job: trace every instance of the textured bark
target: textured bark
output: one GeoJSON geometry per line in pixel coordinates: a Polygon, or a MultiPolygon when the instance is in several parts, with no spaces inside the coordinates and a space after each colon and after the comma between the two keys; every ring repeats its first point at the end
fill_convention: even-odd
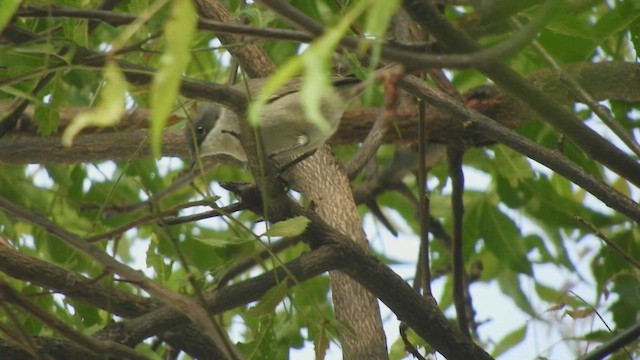
{"type": "MultiPolygon", "coordinates": [[[[362,229],[361,221],[351,191],[348,178],[342,167],[330,153],[326,146],[317,151],[314,155],[297,165],[285,177],[311,201],[311,207],[328,224],[356,242],[363,252],[369,252],[368,242],[362,229]]],[[[342,272],[334,271],[330,275],[334,306],[337,318],[349,324],[354,333],[340,333],[344,359],[388,359],[388,353],[377,298],[357,282],[342,272]]]]}
{"type": "MultiPolygon", "coordinates": [[[[232,55],[241,65],[243,70],[252,78],[266,77],[274,73],[276,69],[274,65],[261,49],[256,44],[248,44],[241,46],[229,46],[228,45],[241,43],[243,40],[242,36],[231,34],[223,34],[221,33],[216,35],[221,42],[229,47],[228,50],[232,55]]],[[[229,23],[236,22],[231,14],[222,3],[216,0],[198,0],[196,2],[200,15],[208,19],[229,23]]]]}

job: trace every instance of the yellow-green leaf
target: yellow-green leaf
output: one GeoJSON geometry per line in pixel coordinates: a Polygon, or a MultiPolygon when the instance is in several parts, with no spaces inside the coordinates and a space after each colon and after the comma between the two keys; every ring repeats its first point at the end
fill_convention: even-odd
{"type": "Polygon", "coordinates": [[[378,39],[384,35],[393,15],[396,14],[396,11],[400,4],[400,0],[388,0],[386,1],[376,1],[372,2],[370,10],[367,12],[367,16],[365,28],[365,32],[378,39]]]}
{"type": "Polygon", "coordinates": [[[497,146],[495,149],[495,163],[498,171],[503,177],[507,179],[511,187],[515,187],[523,180],[533,178],[534,174],[530,164],[524,156],[504,146],[497,146]]]}
{"type": "Polygon", "coordinates": [[[250,310],[253,315],[264,315],[269,314],[274,312],[277,305],[284,299],[288,292],[288,287],[286,279],[280,283],[273,288],[268,291],[261,299],[257,305],[250,310]]]}
{"type": "Polygon", "coordinates": [[[171,113],[178,93],[183,73],[191,59],[190,46],[196,30],[197,14],[191,0],[176,0],[173,4],[171,16],[165,27],[166,43],[166,49],[161,57],[158,69],[154,77],[151,92],[151,107],[152,112],[151,137],[152,149],[155,156],[159,156],[161,148],[162,132],[171,113]]]}
{"type": "Polygon", "coordinates": [[[232,245],[236,245],[248,242],[253,241],[252,239],[246,239],[235,237],[222,238],[218,237],[201,237],[193,236],[193,239],[210,246],[215,247],[224,247],[232,245]]]}
{"type": "Polygon", "coordinates": [[[282,66],[278,72],[272,76],[262,88],[259,95],[251,102],[247,114],[248,120],[253,127],[258,124],[261,109],[276,91],[290,79],[298,74],[304,67],[304,76],[301,91],[301,101],[307,118],[322,130],[329,131],[330,127],[320,110],[322,95],[331,90],[326,75],[328,71],[331,57],[341,38],[346,33],[350,25],[368,8],[370,0],[357,3],[347,11],[337,24],[332,26],[303,52],[301,56],[297,56],[282,66]]]}
{"type": "Polygon", "coordinates": [[[0,2],[0,33],[4,29],[11,19],[19,7],[21,0],[4,0],[0,2]]]}
{"type": "Polygon", "coordinates": [[[565,314],[569,315],[571,318],[576,319],[580,319],[592,316],[594,312],[595,311],[591,308],[584,308],[580,309],[570,310],[565,310],[565,314]]]}
{"type": "Polygon", "coordinates": [[[315,358],[321,360],[325,359],[326,353],[329,346],[329,340],[326,333],[323,328],[320,328],[318,335],[314,340],[314,346],[315,358]]]}
{"type": "Polygon", "coordinates": [[[265,234],[267,236],[296,236],[302,234],[305,230],[309,224],[310,220],[302,216],[291,218],[283,221],[272,224],[265,234]]]}
{"type": "Polygon", "coordinates": [[[125,96],[127,88],[127,83],[119,67],[115,62],[110,61],[105,65],[104,75],[105,85],[101,92],[98,104],[95,108],[89,111],[78,114],[66,129],[62,136],[62,142],[64,146],[71,146],[73,139],[80,131],[86,127],[92,126],[105,127],[114,125],[118,123],[125,111],[125,96]]]}
{"type": "Polygon", "coordinates": [[[517,345],[524,340],[527,330],[527,326],[525,325],[508,334],[498,343],[493,351],[492,356],[497,357],[505,352],[510,349],[517,345]]]}

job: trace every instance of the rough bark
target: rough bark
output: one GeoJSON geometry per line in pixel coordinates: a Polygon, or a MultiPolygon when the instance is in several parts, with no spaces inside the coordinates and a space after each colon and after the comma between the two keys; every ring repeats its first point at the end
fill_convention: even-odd
{"type": "MultiPolygon", "coordinates": [[[[369,245],[362,228],[361,221],[353,197],[347,175],[342,167],[332,155],[326,146],[317,151],[314,155],[297,165],[290,173],[285,174],[286,178],[310,200],[312,209],[328,224],[348,237],[354,240],[363,252],[369,252],[369,245]]],[[[354,333],[342,332],[341,337],[344,359],[388,359],[385,337],[378,304],[376,297],[347,275],[338,271],[331,271],[330,276],[334,306],[337,318],[348,324],[354,333]]]]}

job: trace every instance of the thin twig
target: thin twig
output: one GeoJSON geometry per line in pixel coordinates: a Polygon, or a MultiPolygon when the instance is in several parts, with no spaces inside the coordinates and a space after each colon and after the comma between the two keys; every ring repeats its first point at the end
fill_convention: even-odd
{"type": "Polygon", "coordinates": [[[4,295],[0,291],[0,307],[4,310],[4,315],[14,326],[16,330],[14,331],[8,327],[4,326],[4,324],[0,327],[0,331],[4,333],[23,350],[37,359],[51,360],[52,358],[47,354],[43,354],[39,346],[37,346],[30,335],[25,329],[22,322],[18,318],[14,312],[9,306],[8,302],[4,295]]]}
{"type": "Polygon", "coordinates": [[[418,164],[418,188],[419,204],[418,212],[419,216],[420,240],[420,249],[418,262],[420,271],[421,285],[423,296],[428,297],[432,297],[431,283],[429,235],[430,201],[427,186],[426,149],[426,102],[420,101],[418,107],[419,111],[418,134],[419,139],[418,146],[419,159],[418,164]]]}
{"type": "Polygon", "coordinates": [[[163,219],[163,224],[170,226],[175,225],[197,221],[205,219],[223,216],[228,216],[228,215],[239,211],[246,210],[245,204],[238,202],[233,204],[220,208],[196,214],[176,217],[168,217],[163,219]]]}
{"type": "MultiPolygon", "coordinates": [[[[240,203],[236,203],[220,209],[221,210],[214,210],[203,213],[180,217],[175,217],[174,214],[179,210],[187,206],[199,206],[203,204],[202,200],[193,203],[189,203],[185,205],[180,205],[164,211],[151,213],[140,217],[117,228],[108,231],[104,233],[95,235],[85,238],[86,242],[95,242],[107,239],[112,239],[121,235],[125,232],[133,228],[153,221],[162,220],[165,225],[173,225],[200,220],[206,218],[217,217],[226,214],[235,212],[243,209],[242,204],[240,203]]],[[[207,206],[211,204],[205,201],[207,206]]]]}
{"type": "MultiPolygon", "coordinates": [[[[595,349],[594,350],[579,358],[579,360],[598,360],[605,359],[608,355],[612,354],[632,342],[637,341],[640,336],[640,322],[638,322],[617,334],[595,349]]],[[[630,360],[633,358],[629,355],[630,360]]]]}
{"type": "Polygon", "coordinates": [[[124,345],[107,340],[99,340],[77,331],[52,315],[41,309],[24,296],[18,292],[2,279],[0,279],[0,296],[4,300],[22,308],[26,311],[40,320],[49,327],[81,346],[96,354],[103,354],[113,356],[117,358],[136,359],[147,359],[147,357],[124,345]]]}
{"type": "Polygon", "coordinates": [[[591,231],[595,235],[606,243],[610,247],[620,256],[625,260],[631,265],[640,271],[640,261],[639,261],[628,254],[629,253],[620,247],[620,246],[610,239],[600,231],[598,229],[595,225],[580,216],[574,215],[573,218],[591,231]]]}
{"type": "Polygon", "coordinates": [[[557,152],[547,149],[522,136],[487,117],[475,111],[462,106],[446,95],[430,87],[420,79],[412,76],[405,76],[400,83],[403,88],[424,100],[428,101],[434,106],[454,115],[453,119],[463,122],[468,129],[472,129],[508,146],[514,150],[536,161],[554,171],[582,188],[613,209],[627,216],[634,221],[640,222],[640,205],[608,185],[603,183],[573,163],[557,152]]]}
{"type": "Polygon", "coordinates": [[[463,206],[464,184],[464,174],[462,168],[462,159],[464,151],[460,144],[449,144],[447,149],[448,169],[452,185],[452,192],[451,196],[453,227],[453,240],[451,244],[452,269],[453,283],[453,298],[460,330],[467,336],[470,336],[465,294],[465,290],[464,259],[462,249],[464,204],[463,206]]]}
{"type": "MultiPolygon", "coordinates": [[[[466,68],[480,65],[503,59],[517,52],[530,43],[551,18],[563,1],[553,0],[547,0],[532,20],[520,31],[501,43],[489,49],[476,49],[458,54],[426,54],[419,52],[405,50],[389,45],[381,47],[381,56],[386,59],[400,63],[412,69],[423,69],[428,67],[443,68],[466,68]]],[[[314,35],[319,37],[325,31],[323,26],[291,5],[281,0],[259,0],[284,18],[314,35]]],[[[354,37],[344,37],[340,43],[345,47],[354,51],[358,50],[366,40],[354,37]]]]}
{"type": "MultiPolygon", "coordinates": [[[[488,77],[507,93],[527,104],[545,121],[566,135],[572,140],[588,155],[635,185],[640,187],[640,164],[599,134],[588,127],[579,120],[574,113],[563,107],[530,84],[512,69],[498,62],[494,61],[478,67],[478,70],[488,77]]],[[[467,34],[456,28],[427,0],[403,0],[405,8],[415,21],[433,34],[446,46],[453,51],[471,52],[480,48],[476,41],[467,34]]],[[[562,4],[561,0],[556,1],[562,4]]]]}
{"type": "Polygon", "coordinates": [[[426,360],[426,358],[422,356],[415,346],[413,346],[407,336],[408,325],[406,323],[402,322],[401,322],[399,326],[399,331],[400,335],[405,347],[405,350],[415,357],[416,359],[421,360],[426,360]]]}
{"type": "Polygon", "coordinates": [[[226,271],[219,280],[216,286],[218,288],[224,287],[227,283],[237,276],[257,265],[259,261],[262,261],[291,247],[300,241],[300,237],[287,237],[274,242],[269,246],[260,250],[256,253],[237,263],[226,271]]]}
{"type": "MultiPolygon", "coordinates": [[[[138,15],[103,10],[59,7],[46,9],[34,7],[22,7],[15,16],[29,18],[70,18],[99,20],[112,26],[127,25],[133,23],[138,17],[138,15]]],[[[285,40],[286,41],[309,42],[313,40],[313,37],[304,32],[273,28],[260,28],[244,25],[234,24],[200,18],[197,25],[198,29],[221,33],[228,33],[240,35],[244,35],[259,38],[285,40]]]]}
{"type": "Polygon", "coordinates": [[[396,67],[392,68],[379,70],[375,77],[383,79],[385,98],[385,106],[384,110],[380,111],[376,117],[374,123],[358,151],[349,160],[345,165],[345,169],[350,180],[353,180],[368,161],[374,157],[379,147],[383,144],[385,136],[390,126],[390,119],[395,115],[397,110],[398,94],[397,81],[401,74],[402,69],[396,67]]]}
{"type": "MultiPolygon", "coordinates": [[[[597,310],[596,308],[589,303],[582,297],[573,291],[569,290],[570,293],[574,296],[578,298],[579,300],[593,311],[610,333],[613,331],[611,328],[597,310]]],[[[623,351],[626,353],[630,360],[632,360],[632,357],[630,353],[622,346],[623,351]]]]}
{"type": "MultiPolygon", "coordinates": [[[[589,107],[602,121],[605,124],[622,140],[627,147],[640,157],[640,145],[633,136],[633,134],[628,132],[613,116],[610,109],[605,106],[600,104],[586,91],[584,87],[569,74],[546,50],[538,41],[534,40],[532,43],[533,47],[536,51],[556,72],[560,76],[560,80],[566,84],[568,89],[583,103],[589,107]]],[[[516,19],[513,22],[520,26],[516,19]]]]}
{"type": "MultiPolygon", "coordinates": [[[[190,265],[181,249],[178,239],[173,236],[166,226],[163,226],[164,233],[169,238],[183,270],[184,271],[191,286],[202,309],[207,309],[207,304],[202,291],[201,287],[197,282],[193,273],[190,265]]],[[[216,319],[210,316],[209,315],[208,320],[215,331],[215,338],[208,340],[212,340],[212,345],[214,346],[229,359],[236,360],[242,360],[244,358],[237,347],[233,345],[227,334],[222,328],[216,319]]]]}
{"type": "Polygon", "coordinates": [[[97,247],[85,241],[80,237],[61,228],[47,219],[15,204],[3,197],[0,197],[0,208],[4,209],[10,213],[44,229],[48,233],[56,237],[72,247],[77,249],[93,258],[108,270],[116,273],[124,279],[135,284],[157,298],[164,303],[174,308],[189,318],[211,339],[215,339],[215,331],[208,320],[208,313],[191,299],[183,295],[173,292],[157,283],[140,272],[116,260],[97,247]]]}

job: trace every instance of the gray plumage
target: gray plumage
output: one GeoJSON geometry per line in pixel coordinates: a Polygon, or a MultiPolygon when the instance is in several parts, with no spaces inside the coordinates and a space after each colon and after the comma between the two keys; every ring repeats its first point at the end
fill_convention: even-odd
{"type": "MultiPolygon", "coordinates": [[[[272,96],[261,110],[260,119],[260,128],[262,139],[267,156],[273,159],[295,158],[317,149],[336,131],[349,101],[360,93],[352,88],[360,80],[353,78],[340,78],[336,77],[332,79],[335,91],[322,97],[321,101],[320,112],[330,125],[330,131],[324,131],[305,117],[304,109],[300,101],[299,91],[303,80],[298,78],[292,80],[281,88],[276,95],[272,96]]],[[[192,154],[195,158],[195,145],[199,147],[197,152],[200,157],[220,157],[223,162],[238,165],[246,164],[246,155],[240,143],[240,125],[238,116],[233,112],[215,103],[199,104],[198,113],[193,123],[193,129],[187,125],[186,139],[191,144],[192,154]]],[[[245,93],[249,88],[250,97],[256,96],[267,79],[252,79],[245,83],[235,84],[234,88],[245,93]]]]}

